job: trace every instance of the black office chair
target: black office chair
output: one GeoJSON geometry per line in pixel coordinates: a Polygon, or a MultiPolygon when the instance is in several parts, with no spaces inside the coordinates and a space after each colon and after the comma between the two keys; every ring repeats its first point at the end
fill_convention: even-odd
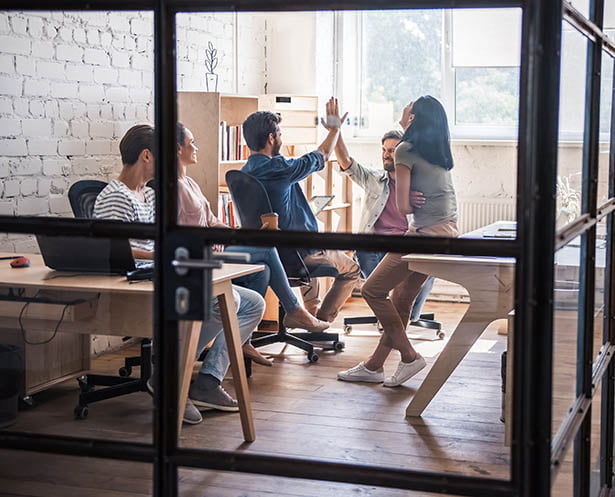
{"type": "Polygon", "coordinates": [[[99,180],[79,180],[70,187],[68,194],[69,200],[73,213],[76,218],[92,218],[97,195],[107,186],[107,183],[99,180]]]}
{"type": "MultiPolygon", "coordinates": [[[[440,322],[436,321],[434,313],[421,313],[419,319],[409,322],[407,326],[414,326],[434,330],[435,336],[434,338],[419,336],[413,336],[413,340],[422,340],[431,341],[445,338],[445,333],[440,322]]],[[[382,331],[381,326],[376,316],[357,316],[344,318],[343,325],[344,334],[349,334],[352,330],[352,325],[363,324],[376,324],[379,331],[382,331]]]]}
{"type": "MultiPolygon", "coordinates": [[[[148,392],[147,381],[151,375],[151,340],[146,338],[141,340],[140,347],[140,356],[125,358],[125,364],[118,370],[119,377],[107,375],[88,374],[78,378],[80,389],[79,404],[74,408],[75,416],[79,419],[85,419],[88,414],[88,404],[122,395],[141,391],[148,392]],[[139,379],[131,378],[132,367],[140,366],[140,375],[139,379]],[[96,390],[96,386],[106,386],[107,388],[96,390]]],[[[108,183],[96,180],[79,180],[71,186],[68,193],[69,201],[75,217],[80,218],[92,218],[96,198],[108,183]]],[[[124,342],[132,337],[123,337],[124,342]]]]}
{"type": "MultiPolygon", "coordinates": [[[[235,210],[239,218],[242,227],[247,228],[260,229],[261,223],[260,215],[273,211],[267,192],[261,182],[249,174],[235,170],[226,172],[226,181],[232,197],[235,210]]],[[[252,344],[257,347],[280,342],[289,343],[307,352],[308,360],[315,363],[319,357],[314,351],[314,346],[312,342],[332,342],[332,349],[340,351],[344,349],[344,342],[339,341],[339,333],[314,332],[288,333],[283,323],[285,312],[280,304],[278,321],[279,325],[277,333],[267,334],[253,338],[252,344]]],[[[335,277],[339,274],[335,267],[328,265],[306,265],[296,249],[280,248],[278,251],[291,287],[309,285],[311,278],[324,277],[335,277]]],[[[256,335],[263,335],[259,331],[256,335]]]]}

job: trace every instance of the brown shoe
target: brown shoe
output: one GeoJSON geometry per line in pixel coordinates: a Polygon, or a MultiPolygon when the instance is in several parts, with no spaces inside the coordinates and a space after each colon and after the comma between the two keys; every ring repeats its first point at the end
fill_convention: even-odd
{"type": "Polygon", "coordinates": [[[289,328],[299,328],[304,329],[310,332],[321,332],[327,329],[330,325],[328,322],[319,320],[310,314],[302,307],[299,307],[284,316],[284,325],[289,328]]]}
{"type": "Polygon", "coordinates": [[[243,352],[244,356],[248,358],[258,364],[271,367],[273,365],[273,361],[270,360],[263,356],[251,343],[247,342],[242,347],[243,352]]]}

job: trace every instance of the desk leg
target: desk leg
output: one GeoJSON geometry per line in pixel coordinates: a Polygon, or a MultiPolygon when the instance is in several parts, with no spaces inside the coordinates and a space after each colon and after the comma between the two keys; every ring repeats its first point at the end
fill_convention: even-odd
{"type": "Polygon", "coordinates": [[[425,409],[479,337],[490,323],[500,316],[486,316],[480,304],[471,304],[441,353],[407,407],[406,412],[406,417],[420,416],[425,409]]]}
{"type": "Polygon", "coordinates": [[[178,404],[178,434],[181,433],[183,419],[187,397],[195,361],[197,348],[202,324],[200,321],[181,321],[179,327],[179,374],[180,378],[178,404]]]}
{"type": "Polygon", "coordinates": [[[234,302],[231,281],[224,282],[224,292],[218,296],[218,299],[221,315],[230,361],[230,365],[237,397],[244,438],[247,442],[251,442],[255,440],[255,432],[252,415],[250,395],[247,382],[247,378],[243,358],[242,345],[239,332],[239,326],[237,318],[237,310],[234,302]]]}

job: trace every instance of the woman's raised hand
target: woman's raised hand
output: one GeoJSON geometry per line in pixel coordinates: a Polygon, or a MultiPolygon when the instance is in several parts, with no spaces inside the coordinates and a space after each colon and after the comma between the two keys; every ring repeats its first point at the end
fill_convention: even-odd
{"type": "Polygon", "coordinates": [[[332,130],[339,129],[342,125],[348,115],[347,111],[342,118],[341,116],[340,118],[339,103],[337,98],[331,97],[326,104],[326,119],[321,119],[321,123],[328,131],[332,130]]]}
{"type": "Polygon", "coordinates": [[[414,114],[412,112],[414,102],[410,102],[407,106],[404,107],[401,118],[399,123],[405,131],[411,124],[414,118],[414,114]]]}

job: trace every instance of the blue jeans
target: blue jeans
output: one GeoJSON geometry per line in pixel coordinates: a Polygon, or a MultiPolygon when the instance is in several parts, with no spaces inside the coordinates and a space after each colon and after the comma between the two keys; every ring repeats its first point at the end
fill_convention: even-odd
{"type": "Polygon", "coordinates": [[[357,259],[360,266],[362,275],[366,280],[386,254],[386,252],[378,252],[358,251],[357,249],[356,253],[357,259]]]}
{"type": "MultiPolygon", "coordinates": [[[[367,279],[387,253],[385,252],[356,251],[356,255],[360,266],[363,277],[367,279]]],[[[424,303],[428,296],[433,286],[435,278],[430,275],[424,283],[419,293],[416,298],[411,311],[410,320],[411,322],[416,321],[420,318],[421,311],[424,303]]]]}
{"type": "Polygon", "coordinates": [[[270,286],[278,298],[284,310],[287,313],[299,307],[300,303],[290,287],[286,273],[279,257],[277,249],[273,247],[228,246],[224,249],[229,252],[238,252],[250,254],[250,264],[264,264],[265,270],[257,273],[234,279],[233,283],[240,286],[254,290],[264,297],[268,286],[270,286]]]}
{"type": "MultiPolygon", "coordinates": [[[[218,300],[214,299],[212,309],[211,318],[202,326],[198,345],[197,357],[209,342],[215,338],[214,344],[207,354],[200,370],[200,374],[209,374],[222,381],[228,369],[230,362],[222,325],[218,300]]],[[[248,340],[263,316],[265,308],[265,302],[259,294],[249,289],[233,285],[233,295],[237,312],[241,342],[244,343],[248,340]]]]}

